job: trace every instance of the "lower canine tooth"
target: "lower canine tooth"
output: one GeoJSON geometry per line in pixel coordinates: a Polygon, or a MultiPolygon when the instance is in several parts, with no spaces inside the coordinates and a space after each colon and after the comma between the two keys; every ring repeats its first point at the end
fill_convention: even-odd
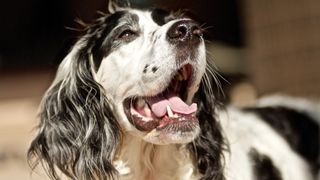
{"type": "Polygon", "coordinates": [[[167,113],[169,117],[174,117],[174,115],[169,105],[166,106],[167,110],[167,113]]]}

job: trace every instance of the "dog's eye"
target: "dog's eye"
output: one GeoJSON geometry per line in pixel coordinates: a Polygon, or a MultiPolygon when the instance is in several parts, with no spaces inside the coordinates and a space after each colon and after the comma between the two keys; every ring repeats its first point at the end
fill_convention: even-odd
{"type": "Polygon", "coordinates": [[[123,31],[117,36],[117,39],[122,40],[129,40],[137,34],[133,31],[128,29],[123,31]]]}

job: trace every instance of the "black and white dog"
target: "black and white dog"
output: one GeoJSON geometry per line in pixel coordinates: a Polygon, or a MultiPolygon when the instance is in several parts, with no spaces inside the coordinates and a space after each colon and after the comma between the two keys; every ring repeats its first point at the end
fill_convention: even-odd
{"type": "Polygon", "coordinates": [[[202,28],[195,22],[179,14],[169,13],[158,9],[150,10],[139,10],[127,8],[117,8],[112,13],[97,20],[95,24],[89,26],[85,35],[77,42],[61,64],[54,81],[44,97],[41,109],[39,130],[29,149],[28,157],[34,168],[40,162],[46,170],[51,179],[58,179],[62,176],[72,179],[82,180],[105,179],[134,180],[305,180],[315,179],[319,163],[319,128],[315,120],[320,115],[312,104],[304,100],[271,98],[261,100],[257,107],[238,109],[230,107],[222,108],[215,98],[214,71],[207,60],[202,28]]]}

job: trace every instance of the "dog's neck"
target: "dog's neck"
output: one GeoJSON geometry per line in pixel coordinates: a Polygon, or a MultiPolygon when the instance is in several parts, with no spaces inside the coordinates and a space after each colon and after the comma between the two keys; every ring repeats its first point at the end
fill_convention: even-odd
{"type": "Polygon", "coordinates": [[[144,141],[140,138],[129,135],[125,135],[122,142],[121,148],[115,157],[114,164],[119,173],[121,180],[182,180],[186,179],[190,180],[195,179],[199,179],[199,176],[193,162],[192,157],[190,157],[190,154],[184,145],[155,145],[144,141]]]}

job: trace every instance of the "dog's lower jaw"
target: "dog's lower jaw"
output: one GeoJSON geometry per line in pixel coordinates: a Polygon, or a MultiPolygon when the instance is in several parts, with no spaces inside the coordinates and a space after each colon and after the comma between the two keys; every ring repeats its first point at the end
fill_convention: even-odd
{"type": "Polygon", "coordinates": [[[195,126],[193,131],[189,132],[180,132],[182,131],[174,132],[163,132],[156,129],[155,129],[150,132],[145,136],[142,138],[146,141],[154,144],[161,145],[180,144],[184,144],[188,143],[192,141],[199,135],[200,131],[200,130],[199,126],[195,126]]]}
{"type": "Polygon", "coordinates": [[[140,131],[133,126],[127,118],[127,116],[124,112],[124,107],[120,100],[119,102],[115,103],[116,104],[113,109],[115,111],[115,115],[116,115],[123,134],[130,134],[130,136],[133,136],[147,143],[158,145],[179,144],[184,144],[188,143],[192,141],[199,135],[200,131],[200,127],[197,119],[193,122],[190,130],[185,132],[176,130],[176,131],[159,130],[156,128],[149,132],[146,132],[140,131]]]}
{"type": "Polygon", "coordinates": [[[192,156],[186,148],[186,144],[155,145],[147,142],[138,137],[133,136],[129,134],[125,134],[123,138],[123,142],[121,147],[121,151],[116,154],[115,158],[114,165],[118,171],[120,180],[187,180],[185,179],[192,180],[200,179],[200,175],[197,170],[193,163],[192,156]]]}

